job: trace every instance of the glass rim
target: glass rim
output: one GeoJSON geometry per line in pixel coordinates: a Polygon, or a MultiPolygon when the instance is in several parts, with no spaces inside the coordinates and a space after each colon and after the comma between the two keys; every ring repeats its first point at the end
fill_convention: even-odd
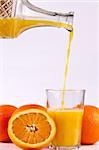
{"type": "Polygon", "coordinates": [[[86,90],[84,89],[69,89],[65,90],[59,89],[46,89],[46,92],[86,92],[86,90]]]}

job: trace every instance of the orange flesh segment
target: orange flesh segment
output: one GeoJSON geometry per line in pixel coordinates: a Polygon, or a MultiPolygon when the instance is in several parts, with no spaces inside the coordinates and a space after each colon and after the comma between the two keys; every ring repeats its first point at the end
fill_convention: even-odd
{"type": "Polygon", "coordinates": [[[50,136],[51,130],[51,126],[47,120],[47,119],[43,114],[39,113],[27,113],[29,114],[24,114],[19,116],[19,118],[16,118],[13,123],[13,132],[17,138],[21,140],[23,142],[31,144],[35,144],[40,143],[46,140],[50,136]]]}

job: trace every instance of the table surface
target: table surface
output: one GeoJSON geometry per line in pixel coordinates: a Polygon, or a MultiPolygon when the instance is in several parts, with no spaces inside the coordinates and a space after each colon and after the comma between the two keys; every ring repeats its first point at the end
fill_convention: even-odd
{"type": "MultiPolygon", "coordinates": [[[[23,150],[17,147],[13,144],[9,143],[0,143],[0,150],[23,150]]],[[[78,150],[99,150],[99,144],[95,144],[95,145],[81,146],[82,147],[78,150]]],[[[49,150],[47,148],[43,148],[45,149],[41,149],[44,150],[49,150]]]]}

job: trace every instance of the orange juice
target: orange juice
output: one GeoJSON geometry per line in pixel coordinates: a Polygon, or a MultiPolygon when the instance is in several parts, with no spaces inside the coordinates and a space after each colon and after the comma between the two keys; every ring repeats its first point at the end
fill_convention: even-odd
{"type": "Polygon", "coordinates": [[[53,118],[56,124],[57,131],[55,139],[52,142],[52,144],[55,146],[76,146],[80,145],[80,141],[81,131],[82,122],[83,110],[81,109],[59,109],[51,110],[53,109],[48,109],[48,111],[49,115],[53,118]]]}
{"type": "Polygon", "coordinates": [[[69,34],[68,48],[67,49],[66,60],[64,74],[64,82],[62,94],[61,105],[62,105],[62,109],[64,109],[64,98],[67,87],[66,89],[66,83],[68,71],[69,66],[69,62],[71,51],[71,44],[73,37],[73,29],[69,34]]]}
{"type": "Polygon", "coordinates": [[[72,25],[58,22],[51,21],[45,20],[35,20],[34,18],[34,20],[27,18],[28,19],[14,18],[0,18],[0,37],[9,38],[14,38],[18,36],[23,32],[28,29],[35,27],[47,26],[60,27],[65,28],[69,30],[70,28],[70,30],[72,29],[72,25]]]}

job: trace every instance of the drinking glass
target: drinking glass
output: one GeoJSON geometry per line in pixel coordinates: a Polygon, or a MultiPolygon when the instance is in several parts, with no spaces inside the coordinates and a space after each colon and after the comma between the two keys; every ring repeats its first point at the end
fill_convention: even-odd
{"type": "Polygon", "coordinates": [[[54,139],[49,147],[53,147],[53,148],[61,150],[65,150],[78,149],[80,145],[81,139],[81,135],[82,121],[84,109],[84,104],[85,90],[65,90],[67,91],[59,90],[46,90],[47,96],[47,109],[49,114],[54,120],[56,124],[56,128],[57,130],[56,135],[54,139]],[[62,99],[63,98],[65,99],[62,99]]]}

